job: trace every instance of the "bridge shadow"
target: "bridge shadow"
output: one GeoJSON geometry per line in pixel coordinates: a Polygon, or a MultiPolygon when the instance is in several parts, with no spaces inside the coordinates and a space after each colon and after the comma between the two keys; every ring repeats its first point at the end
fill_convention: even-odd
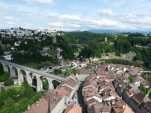
{"type": "Polygon", "coordinates": [[[54,89],[58,88],[56,87],[60,85],[60,84],[61,83],[55,80],[53,80],[52,83],[54,87],[54,89]]]}

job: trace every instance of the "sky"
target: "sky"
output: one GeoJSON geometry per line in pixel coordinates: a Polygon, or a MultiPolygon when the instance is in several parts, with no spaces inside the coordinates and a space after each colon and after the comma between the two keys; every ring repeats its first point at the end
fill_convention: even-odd
{"type": "Polygon", "coordinates": [[[0,0],[0,28],[22,27],[26,28],[35,29],[51,29],[71,31],[76,30],[102,29],[128,30],[132,30],[145,31],[151,30],[151,0],[0,0]]]}

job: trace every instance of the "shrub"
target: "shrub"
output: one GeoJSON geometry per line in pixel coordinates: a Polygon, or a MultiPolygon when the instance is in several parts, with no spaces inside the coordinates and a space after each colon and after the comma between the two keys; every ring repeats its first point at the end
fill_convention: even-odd
{"type": "Polygon", "coordinates": [[[55,74],[57,75],[62,74],[62,70],[60,69],[55,69],[54,71],[54,75],[55,74]]]}
{"type": "Polygon", "coordinates": [[[150,91],[151,89],[149,88],[145,88],[143,84],[142,83],[139,87],[139,90],[146,95],[149,93],[150,96],[150,91]]]}
{"type": "Polygon", "coordinates": [[[8,80],[4,82],[5,87],[6,86],[9,86],[14,84],[14,81],[12,79],[8,79],[8,80]]]}
{"type": "Polygon", "coordinates": [[[43,87],[46,91],[48,89],[49,83],[48,85],[48,80],[44,79],[43,81],[42,79],[43,85],[43,87]]]}
{"type": "Polygon", "coordinates": [[[9,79],[9,75],[6,73],[0,73],[0,82],[3,82],[9,79]]]}
{"type": "Polygon", "coordinates": [[[134,79],[133,76],[129,75],[128,78],[128,82],[131,83],[135,80],[134,79]]]}
{"type": "Polygon", "coordinates": [[[32,88],[26,84],[21,85],[23,86],[18,86],[12,87],[9,89],[0,93],[0,113],[22,113],[26,110],[28,106],[33,104],[35,102],[41,97],[43,93],[41,92],[34,92],[32,88]]]}

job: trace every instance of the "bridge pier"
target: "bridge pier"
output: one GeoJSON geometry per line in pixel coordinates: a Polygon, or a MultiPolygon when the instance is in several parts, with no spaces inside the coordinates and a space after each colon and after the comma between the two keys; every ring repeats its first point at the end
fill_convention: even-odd
{"type": "Polygon", "coordinates": [[[1,63],[3,68],[3,71],[7,73],[9,72],[8,68],[5,64],[1,63]]]}
{"type": "Polygon", "coordinates": [[[37,91],[38,92],[43,90],[43,87],[41,79],[38,77],[37,80],[37,89],[36,87],[37,91]]]}
{"type": "Polygon", "coordinates": [[[18,67],[17,71],[18,75],[18,84],[21,85],[24,81],[24,79],[23,74],[22,74],[20,69],[18,67]]]}
{"type": "Polygon", "coordinates": [[[10,72],[10,76],[11,78],[15,78],[17,75],[16,76],[15,70],[14,70],[12,65],[9,65],[10,72]]]}
{"type": "Polygon", "coordinates": [[[26,74],[25,77],[27,81],[28,85],[32,87],[32,79],[29,71],[25,71],[26,74]]]}
{"type": "Polygon", "coordinates": [[[34,74],[36,75],[36,79],[37,83],[36,90],[38,92],[43,90],[43,87],[42,80],[41,80],[39,75],[38,74],[34,74]]]}
{"type": "Polygon", "coordinates": [[[48,85],[49,90],[53,90],[54,89],[53,82],[52,84],[53,79],[47,78],[48,82],[49,87],[48,85]]]}

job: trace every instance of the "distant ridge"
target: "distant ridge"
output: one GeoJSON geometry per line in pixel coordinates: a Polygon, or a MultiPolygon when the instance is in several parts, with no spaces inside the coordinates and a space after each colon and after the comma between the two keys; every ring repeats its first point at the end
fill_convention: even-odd
{"type": "Polygon", "coordinates": [[[140,29],[140,31],[136,30],[122,30],[108,29],[92,29],[88,30],[89,32],[98,33],[109,33],[113,34],[122,33],[140,33],[147,34],[145,33],[151,34],[150,30],[141,31],[140,29]]]}

